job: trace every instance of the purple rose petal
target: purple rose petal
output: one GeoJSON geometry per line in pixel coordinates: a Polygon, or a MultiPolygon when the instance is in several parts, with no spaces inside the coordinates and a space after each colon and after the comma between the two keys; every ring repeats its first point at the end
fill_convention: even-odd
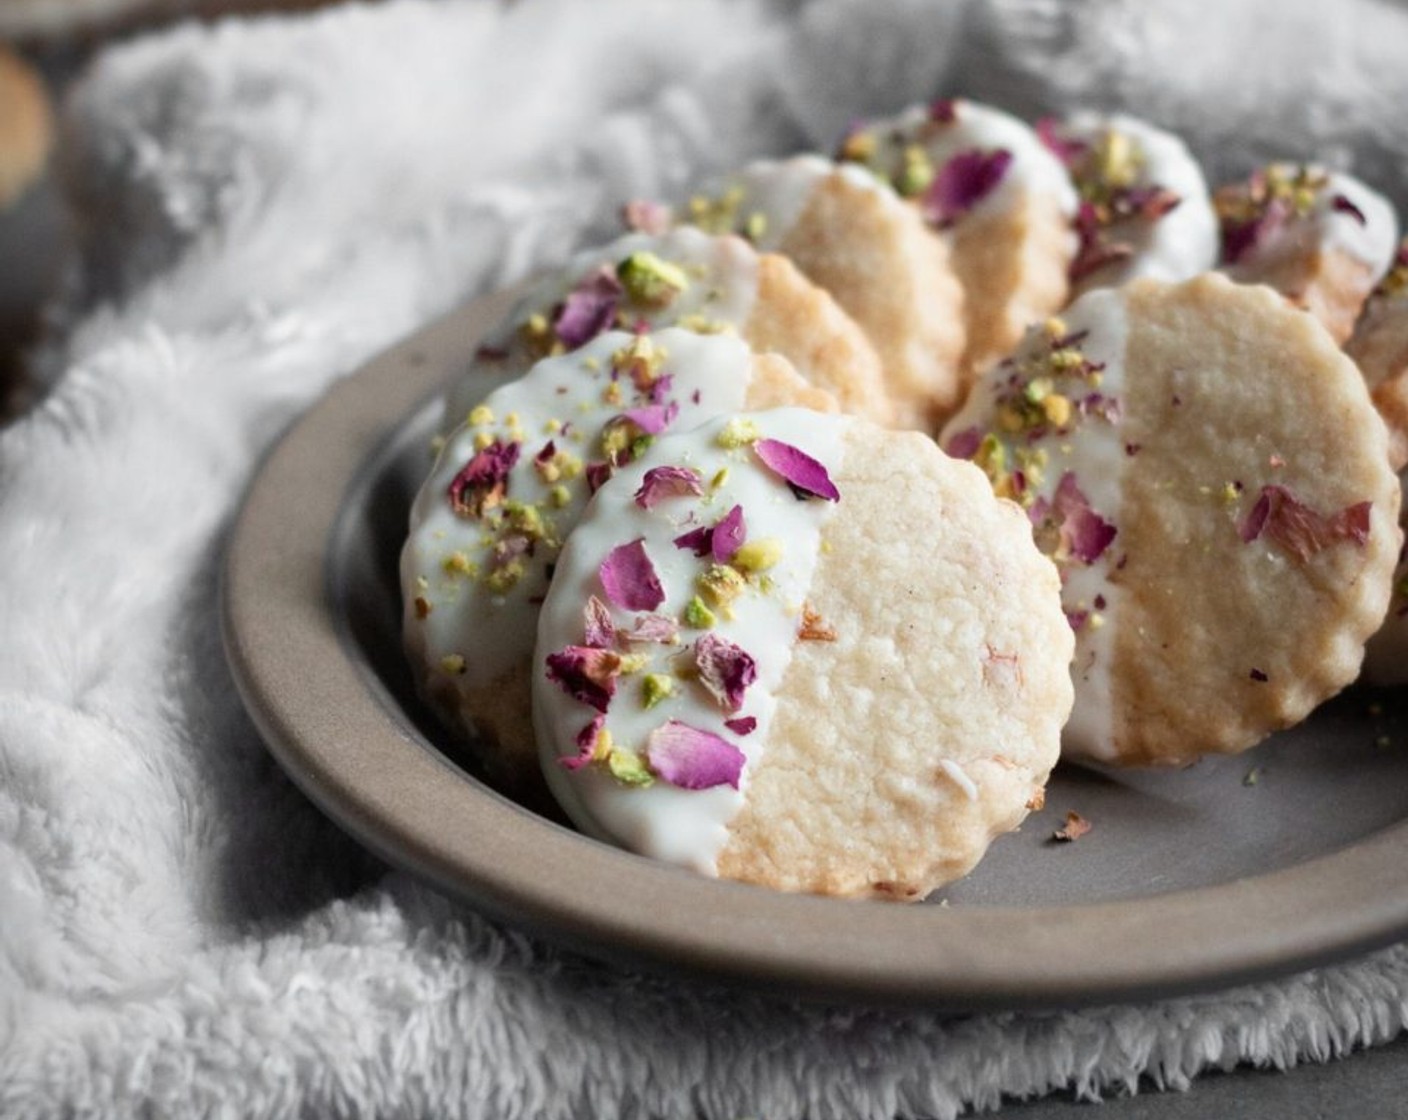
{"type": "Polygon", "coordinates": [[[1333,196],[1331,200],[1331,207],[1335,212],[1346,213],[1356,219],[1361,226],[1368,226],[1367,218],[1363,211],[1345,195],[1341,193],[1333,196]]]}
{"type": "Polygon", "coordinates": [[[656,571],[644,547],[642,537],[636,540],[616,547],[600,565],[599,574],[608,600],[614,605],[624,610],[652,611],[663,603],[665,595],[656,571]]]}
{"type": "Polygon", "coordinates": [[[746,758],[739,749],[718,735],[672,720],[651,732],[647,742],[646,756],[649,766],[661,779],[680,788],[696,790],[728,785],[737,790],[746,758]]]}
{"type": "Polygon", "coordinates": [[[591,762],[595,753],[597,743],[605,723],[605,714],[598,714],[588,725],[584,726],[574,739],[579,751],[578,755],[559,757],[558,762],[566,768],[574,771],[591,762]]]}
{"type": "Polygon", "coordinates": [[[709,548],[715,561],[719,563],[726,563],[742,545],[746,538],[746,525],[741,506],[735,505],[713,527],[709,548]]]}
{"type": "Polygon", "coordinates": [[[585,475],[590,495],[595,493],[612,475],[614,469],[609,462],[595,462],[586,464],[585,475]]]}
{"type": "Polygon", "coordinates": [[[677,548],[692,551],[698,558],[712,552],[713,527],[702,526],[673,538],[673,542],[677,548]]]}
{"type": "Polygon", "coordinates": [[[701,496],[704,490],[699,472],[691,468],[668,465],[649,469],[645,474],[641,485],[634,495],[634,501],[642,509],[649,510],[662,500],[672,497],[701,496]]]}
{"type": "Polygon", "coordinates": [[[700,682],[726,711],[735,712],[742,706],[747,689],[756,679],[756,664],[753,658],[739,646],[713,634],[704,634],[695,645],[695,658],[700,682]]]}
{"type": "Polygon", "coordinates": [[[973,149],[959,153],[948,160],[939,171],[925,193],[921,205],[925,218],[940,229],[950,227],[997,188],[1008,171],[1013,158],[1011,152],[1005,149],[991,150],[973,149]]]}
{"type": "Polygon", "coordinates": [[[623,289],[613,270],[606,265],[582,279],[567,296],[553,324],[557,337],[569,348],[578,348],[612,326],[623,289]]]}
{"type": "Polygon", "coordinates": [[[977,452],[981,444],[983,436],[982,430],[977,427],[970,427],[951,436],[944,448],[945,452],[952,458],[967,460],[972,458],[977,452]]]}
{"type": "Polygon", "coordinates": [[[507,490],[509,473],[518,460],[522,444],[515,442],[506,445],[497,440],[477,452],[453,478],[447,490],[452,510],[460,516],[479,517],[484,511],[500,505],[507,490]]]}
{"type": "Polygon", "coordinates": [[[739,736],[745,736],[752,733],[756,729],[757,723],[756,717],[748,716],[724,720],[725,727],[739,736]]]}
{"type": "Polygon", "coordinates": [[[1079,489],[1073,472],[1067,471],[1062,475],[1054,496],[1053,508],[1057,516],[1061,518],[1060,539],[1069,555],[1087,565],[1094,563],[1106,550],[1117,534],[1116,528],[1092,510],[1084,493],[1079,489]]]}
{"type": "Polygon", "coordinates": [[[1061,131],[1059,119],[1052,117],[1045,117],[1038,120],[1035,125],[1035,131],[1042,144],[1068,168],[1072,167],[1088,150],[1088,144],[1082,140],[1065,136],[1061,131]]]}
{"type": "Polygon", "coordinates": [[[678,405],[673,402],[666,405],[649,405],[627,411],[622,415],[648,435],[658,435],[664,432],[674,421],[678,414],[678,405]]]}
{"type": "Polygon", "coordinates": [[[755,452],[765,465],[797,491],[831,501],[840,501],[840,494],[823,464],[792,445],[773,439],[759,439],[752,445],[755,452]]]}
{"type": "Polygon", "coordinates": [[[606,712],[614,695],[620,666],[620,657],[612,651],[590,647],[570,646],[546,656],[546,677],[575,699],[594,708],[600,712],[606,712]]]}

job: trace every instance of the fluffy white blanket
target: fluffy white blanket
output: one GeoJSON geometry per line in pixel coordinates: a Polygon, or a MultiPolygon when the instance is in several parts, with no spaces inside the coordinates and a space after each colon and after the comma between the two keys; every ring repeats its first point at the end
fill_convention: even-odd
{"type": "Polygon", "coordinates": [[[300,409],[374,351],[469,296],[515,279],[609,229],[617,202],[636,193],[668,194],[751,155],[828,142],[849,117],[957,91],[1031,113],[1086,103],[1124,107],[1184,131],[1217,176],[1272,154],[1329,154],[1396,196],[1408,198],[1407,12],[1383,2],[1012,0],[765,3],[761,0],[400,3],[299,19],[184,29],[103,55],[69,105],[68,181],[86,239],[54,341],[37,363],[53,392],[0,440],[0,1114],[523,1117],[941,1117],[1067,1086],[1085,1095],[1149,1084],[1180,1087],[1205,1068],[1318,1060],[1395,1036],[1408,1018],[1408,952],[1401,948],[1309,975],[1206,997],[1078,1013],[964,1018],[817,1008],[651,979],[585,962],[490,924],[366,856],[297,794],[266,753],[234,694],[217,637],[216,584],[224,534],[260,453],[300,409]]]}

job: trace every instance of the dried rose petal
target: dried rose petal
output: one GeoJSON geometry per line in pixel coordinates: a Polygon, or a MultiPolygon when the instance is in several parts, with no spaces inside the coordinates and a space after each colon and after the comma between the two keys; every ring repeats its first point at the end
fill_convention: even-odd
{"type": "Polygon", "coordinates": [[[650,469],[645,474],[641,485],[634,495],[634,501],[641,509],[650,510],[661,500],[671,497],[700,496],[703,492],[702,479],[698,472],[692,468],[667,465],[650,469]]]}
{"type": "Polygon", "coordinates": [[[691,551],[698,557],[711,553],[714,528],[702,526],[674,538],[672,543],[678,548],[691,551]]]}
{"type": "Polygon", "coordinates": [[[741,506],[735,505],[713,526],[710,548],[714,560],[719,563],[726,563],[743,544],[746,538],[746,525],[741,506]]]}
{"type": "Polygon", "coordinates": [[[815,496],[831,501],[840,501],[840,495],[824,465],[796,447],[776,439],[759,439],[752,446],[754,451],[766,466],[781,478],[801,496],[815,496]]]}
{"type": "MultiPolygon", "coordinates": [[[[672,386],[675,375],[669,374],[658,375],[648,386],[642,384],[642,380],[636,380],[636,376],[633,372],[633,380],[638,391],[646,391],[650,402],[657,405],[661,405],[672,386]]],[[[698,397],[698,389],[694,394],[698,397]]],[[[697,399],[693,403],[699,403],[697,399]]]]}
{"type": "Polygon", "coordinates": [[[533,538],[521,533],[511,533],[496,541],[490,551],[488,562],[490,571],[498,571],[508,566],[524,555],[531,555],[534,543],[533,538]]]}
{"type": "Polygon", "coordinates": [[[1038,120],[1034,126],[1039,141],[1068,168],[1073,166],[1088,151],[1088,144],[1083,140],[1067,137],[1061,133],[1059,119],[1052,117],[1045,117],[1038,120]]]}
{"type": "Polygon", "coordinates": [[[561,765],[570,770],[576,771],[593,760],[597,744],[605,723],[605,714],[598,714],[591,722],[582,728],[573,740],[580,751],[577,755],[561,757],[558,760],[561,765]]]}
{"type": "Polygon", "coordinates": [[[1064,825],[1053,833],[1053,840],[1064,842],[1074,842],[1091,831],[1092,824],[1075,811],[1067,811],[1064,825]]]}
{"type": "Polygon", "coordinates": [[[644,199],[635,199],[627,202],[622,209],[622,222],[626,228],[648,234],[658,236],[668,231],[671,225],[672,215],[669,207],[657,201],[644,199]]]}
{"type": "Polygon", "coordinates": [[[745,736],[752,733],[756,729],[757,723],[756,717],[749,716],[745,717],[738,717],[724,721],[725,728],[740,736],[745,736]]]}
{"type": "Polygon", "coordinates": [[[1133,245],[1126,242],[1106,240],[1102,238],[1087,242],[1083,240],[1076,256],[1069,267],[1068,274],[1070,281],[1077,282],[1110,265],[1131,259],[1135,252],[1133,245]]]}
{"type": "Polygon", "coordinates": [[[1258,217],[1244,222],[1226,221],[1222,228],[1223,253],[1224,263],[1236,264],[1272,237],[1292,219],[1293,212],[1287,203],[1278,198],[1272,198],[1258,217]]]}
{"type": "Polygon", "coordinates": [[[1368,226],[1367,218],[1363,211],[1345,195],[1341,193],[1333,196],[1331,200],[1331,207],[1336,212],[1347,213],[1358,221],[1361,226],[1368,226]]]}
{"type": "Polygon", "coordinates": [[[451,507],[457,515],[468,517],[480,517],[485,511],[501,504],[507,491],[508,475],[518,460],[521,448],[521,443],[513,442],[506,445],[497,440],[477,452],[453,478],[447,491],[451,507]]]}
{"type": "Polygon", "coordinates": [[[585,634],[584,643],[587,647],[609,649],[614,643],[615,632],[613,622],[608,608],[597,596],[591,595],[584,609],[584,624],[585,634]]]}
{"type": "Polygon", "coordinates": [[[673,644],[678,640],[679,624],[675,618],[666,615],[647,613],[637,616],[630,631],[623,632],[622,637],[628,642],[642,643],[673,644]]]}
{"type": "Polygon", "coordinates": [[[980,428],[972,427],[956,433],[950,437],[944,449],[951,458],[970,460],[977,452],[982,442],[983,434],[980,428]]]}
{"type": "Polygon", "coordinates": [[[1157,184],[1144,187],[1129,189],[1120,200],[1122,211],[1126,210],[1137,215],[1146,221],[1151,222],[1159,220],[1177,208],[1183,201],[1182,196],[1168,188],[1157,184]]]}
{"type": "Polygon", "coordinates": [[[694,651],[700,682],[726,711],[735,712],[741,707],[748,687],[756,680],[756,663],[748,653],[734,643],[707,632],[697,641],[694,651]]]}
{"type": "Polygon", "coordinates": [[[1116,528],[1093,511],[1086,497],[1077,485],[1074,473],[1067,470],[1062,476],[1054,496],[1053,509],[1056,515],[1061,518],[1060,535],[1062,551],[1085,564],[1092,564],[1104,553],[1117,534],[1116,528]]]}
{"type": "Polygon", "coordinates": [[[593,494],[612,476],[613,468],[609,462],[595,462],[586,464],[585,475],[588,486],[589,493],[593,494]]]}
{"type": "Polygon", "coordinates": [[[534,463],[538,465],[545,465],[553,460],[556,454],[555,441],[549,440],[540,450],[534,458],[534,463]]]}
{"type": "Polygon", "coordinates": [[[1264,534],[1301,562],[1305,562],[1321,550],[1339,541],[1348,541],[1362,548],[1368,541],[1372,502],[1365,501],[1347,507],[1327,517],[1301,502],[1285,487],[1267,484],[1263,486],[1254,505],[1238,527],[1239,537],[1245,543],[1250,543],[1264,534]]]}
{"type": "Polygon", "coordinates": [[[616,653],[603,649],[579,646],[570,646],[545,657],[547,679],[558,685],[573,698],[604,713],[608,708],[615,689],[620,666],[620,657],[616,653]]]}
{"type": "Polygon", "coordinates": [[[623,288],[610,266],[603,266],[598,270],[583,278],[566,297],[553,323],[558,338],[569,348],[577,348],[599,335],[613,324],[623,288]]]}
{"type": "Polygon", "coordinates": [[[633,423],[643,432],[649,435],[658,435],[664,432],[676,419],[679,410],[676,402],[665,405],[650,405],[639,408],[628,410],[623,414],[625,418],[633,423]]]}
{"type": "Polygon", "coordinates": [[[930,103],[928,110],[928,119],[936,123],[947,124],[954,123],[957,119],[956,103],[954,99],[937,99],[930,103]]]}
{"type": "Polygon", "coordinates": [[[672,720],[651,732],[647,742],[646,757],[652,770],[663,780],[681,788],[696,790],[728,785],[737,790],[746,758],[739,749],[718,735],[672,720]]]}
{"type": "Polygon", "coordinates": [[[1084,627],[1088,621],[1090,612],[1082,610],[1076,610],[1072,611],[1064,611],[1065,616],[1068,624],[1074,632],[1079,633],[1084,627]]]}
{"type": "Polygon", "coordinates": [[[654,567],[644,547],[642,537],[613,549],[599,567],[599,573],[607,598],[614,605],[625,610],[652,611],[664,601],[664,591],[654,567]]]}
{"type": "Polygon", "coordinates": [[[1005,149],[991,150],[973,149],[959,153],[948,160],[938,172],[923,197],[921,208],[926,220],[941,229],[950,227],[997,188],[1008,171],[1013,158],[1011,152],[1005,149]]]}

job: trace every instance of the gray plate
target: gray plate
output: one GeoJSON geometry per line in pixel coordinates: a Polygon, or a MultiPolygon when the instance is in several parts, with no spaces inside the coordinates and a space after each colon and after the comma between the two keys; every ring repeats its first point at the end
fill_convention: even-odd
{"type": "Polygon", "coordinates": [[[1302,725],[1237,758],[1215,758],[1178,772],[1110,772],[1063,766],[1052,779],[1045,809],[998,842],[972,876],[917,906],[835,901],[712,881],[600,845],[497,794],[476,776],[472,764],[417,702],[400,651],[396,562],[411,497],[428,466],[435,391],[465,365],[479,334],[505,311],[505,296],[470,305],[373,361],[314,407],[271,454],[251,488],[228,553],[224,601],[227,650],[244,699],[278,759],[316,803],[371,848],[501,919],[595,955],[810,996],[967,1009],[1053,1006],[1173,994],[1278,974],[1377,947],[1408,934],[1408,706],[1401,693],[1352,689],[1302,725]],[[1075,843],[1055,844],[1050,835],[1072,808],[1092,822],[1093,830],[1075,843]]]}

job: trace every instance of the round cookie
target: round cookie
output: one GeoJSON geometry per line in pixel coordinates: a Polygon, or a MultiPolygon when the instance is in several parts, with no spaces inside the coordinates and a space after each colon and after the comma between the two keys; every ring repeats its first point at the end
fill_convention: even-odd
{"type": "Polygon", "coordinates": [[[1396,471],[1408,466],[1408,240],[1398,248],[1393,266],[1373,291],[1345,349],[1359,367],[1370,389],[1371,397],[1388,427],[1390,462],[1396,471]]]}
{"type": "MultiPolygon", "coordinates": [[[[1393,591],[1386,617],[1379,631],[1371,638],[1366,647],[1363,675],[1365,680],[1375,685],[1397,685],[1408,684],[1408,545],[1400,553],[1393,579],[1393,591]]],[[[1400,474],[1400,484],[1404,493],[1404,503],[1400,512],[1400,526],[1408,530],[1408,481],[1408,471],[1400,474]]]]}
{"type": "MultiPolygon", "coordinates": [[[[879,356],[898,425],[929,429],[952,413],[961,402],[960,362],[964,349],[963,290],[951,267],[948,246],[927,227],[922,217],[882,181],[854,165],[833,163],[813,154],[779,160],[760,160],[746,167],[709,193],[692,198],[676,219],[716,234],[733,233],[746,237],[759,251],[784,254],[811,280],[829,292],[866,333],[879,356]]],[[[626,219],[641,216],[648,222],[656,215],[628,206],[626,219]]]]}
{"type": "Polygon", "coordinates": [[[1029,324],[1066,304],[1069,288],[1067,273],[1078,243],[1071,227],[1077,211],[1077,197],[1065,169],[1025,123],[997,109],[964,100],[942,100],[927,106],[913,106],[892,118],[864,123],[851,131],[841,144],[837,158],[861,163],[916,204],[928,222],[948,239],[956,272],[964,287],[967,336],[964,361],[967,382],[1008,353],[1029,324]]]}
{"type": "Polygon", "coordinates": [[[1063,754],[1119,763],[1184,764],[1206,753],[1239,751],[1297,720],[1356,677],[1366,640],[1384,618],[1398,545],[1398,485],[1386,462],[1386,436],[1359,374],[1316,320],[1295,310],[1268,288],[1241,286],[1213,272],[1173,286],[1147,279],[1086,294],[1059,320],[1033,329],[1015,356],[992,371],[944,433],[944,447],[985,467],[997,490],[1026,506],[1038,545],[1062,569],[1064,605],[1076,634],[1075,707],[1063,738],[1063,754]]]}
{"type": "Polygon", "coordinates": [[[1115,286],[1143,276],[1175,283],[1216,267],[1219,248],[1219,225],[1201,169],[1179,137],[1129,115],[1080,112],[1063,121],[1050,118],[1038,122],[1037,131],[1044,143],[1067,167],[1080,199],[1075,226],[1081,243],[1070,270],[1073,297],[1096,287],[1115,286]]]}
{"type": "Polygon", "coordinates": [[[1392,263],[1398,236],[1397,220],[1391,205],[1380,195],[1350,175],[1329,171],[1312,164],[1273,163],[1254,172],[1246,181],[1219,187],[1213,199],[1221,222],[1223,269],[1238,283],[1268,285],[1321,321],[1339,344],[1347,340],[1368,295],[1392,263]]]}
{"type": "Polygon", "coordinates": [[[477,402],[486,376],[515,377],[542,357],[571,351],[612,326],[635,330],[678,326],[701,333],[737,333],[754,351],[780,353],[808,381],[833,395],[842,409],[888,423],[893,415],[878,356],[860,328],[831,298],[781,255],[757,252],[740,237],[714,236],[688,227],[655,234],[634,233],[576,255],[562,268],[533,286],[480,348],[472,369],[448,392],[443,430],[457,428],[477,402]]]}
{"type": "Polygon", "coordinates": [[[857,418],[786,409],[721,419],[658,443],[603,488],[564,549],[539,627],[534,708],[548,781],[568,815],[588,834],[712,875],[786,890],[911,901],[970,870],[994,836],[1014,828],[1040,800],[1072,698],[1067,665],[1073,641],[1060,609],[1056,572],[1034,547],[1020,509],[994,499],[982,474],[945,456],[923,434],[891,432],[857,418]]]}
{"type": "Polygon", "coordinates": [[[834,410],[834,399],[808,384],[780,356],[754,354],[735,336],[706,336],[673,327],[649,336],[607,331],[570,354],[545,359],[470,410],[467,423],[449,437],[411,510],[410,531],[401,556],[404,640],[422,692],[448,724],[473,739],[492,778],[525,797],[542,789],[531,719],[530,673],[537,616],[559,550],[597,486],[663,432],[689,428],[721,412],[795,404],[834,410]]]}

